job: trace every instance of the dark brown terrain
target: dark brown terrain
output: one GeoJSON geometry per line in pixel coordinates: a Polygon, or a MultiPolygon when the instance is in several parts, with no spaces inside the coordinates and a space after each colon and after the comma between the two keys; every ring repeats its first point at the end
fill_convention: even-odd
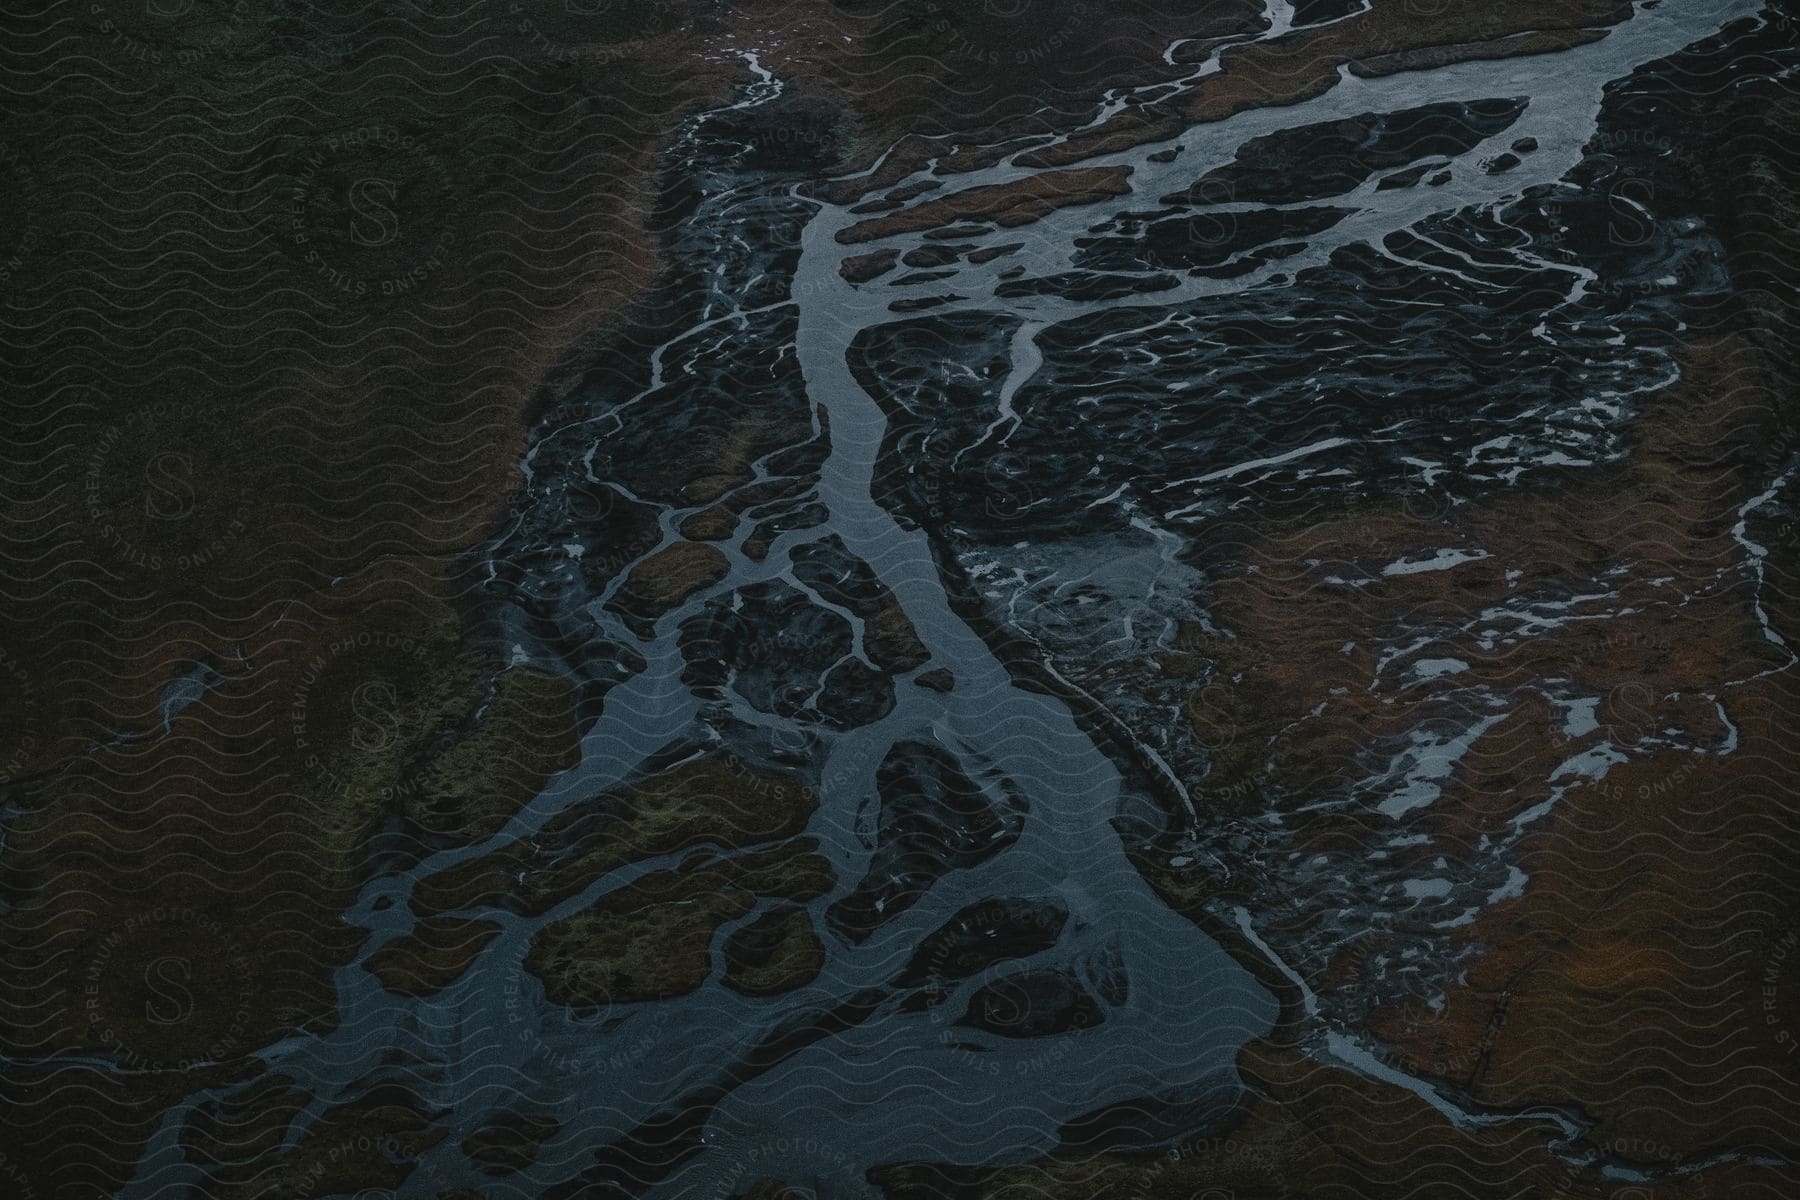
{"type": "Polygon", "coordinates": [[[0,252],[6,391],[0,534],[0,1192],[18,1196],[968,1198],[1781,1197],[1800,1193],[1800,895],[1795,653],[1800,627],[1795,241],[1800,32],[1785,1],[1660,33],[1681,0],[1311,3],[486,0],[465,7],[52,3],[1,17],[0,252]],[[1599,106],[1557,170],[1558,96],[1462,95],[1462,69],[1565,64],[1599,106]],[[1223,1072],[1169,1052],[1168,1078],[1120,1082],[1178,1026],[1222,1030],[1223,1072]],[[1190,1002],[1161,937],[1174,927],[1220,954],[1190,1002]],[[1134,944],[1095,916],[1148,900],[1179,919],[1134,944]],[[841,379],[805,356],[841,331],[841,379]],[[1078,849],[1041,832],[1088,815],[1078,849]]]}

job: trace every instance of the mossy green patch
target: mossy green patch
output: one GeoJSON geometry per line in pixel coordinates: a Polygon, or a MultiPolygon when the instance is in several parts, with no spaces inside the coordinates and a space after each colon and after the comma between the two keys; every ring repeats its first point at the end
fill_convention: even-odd
{"type": "Polygon", "coordinates": [[[711,757],[693,759],[564,811],[541,831],[533,847],[512,845],[423,880],[414,891],[413,907],[421,913],[444,912],[495,902],[516,889],[518,904],[527,912],[542,912],[621,865],[707,843],[734,850],[801,833],[817,802],[816,794],[792,777],[754,771],[733,761],[711,757]]]}
{"type": "Polygon", "coordinates": [[[823,895],[833,884],[833,871],[810,839],[799,839],[734,858],[650,874],[609,894],[587,910],[542,928],[533,939],[525,966],[543,980],[547,997],[570,1006],[597,1006],[660,999],[692,992],[704,983],[710,972],[712,943],[720,925],[750,913],[762,895],[799,903],[823,895]]]}
{"type": "Polygon", "coordinates": [[[527,666],[504,671],[497,679],[492,700],[484,707],[474,728],[429,762],[405,797],[406,814],[421,828],[466,842],[490,837],[555,774],[579,760],[573,690],[563,677],[527,666]]]}
{"type": "Polygon", "coordinates": [[[726,941],[723,951],[726,967],[723,983],[736,991],[755,996],[774,995],[794,990],[815,980],[824,964],[824,947],[807,910],[797,906],[779,906],[735,931],[726,941]]]}
{"type": "Polygon", "coordinates": [[[391,940],[365,960],[364,967],[376,976],[385,990],[402,996],[430,996],[452,983],[466,971],[502,928],[492,921],[448,917],[423,918],[411,933],[391,940]]]}

